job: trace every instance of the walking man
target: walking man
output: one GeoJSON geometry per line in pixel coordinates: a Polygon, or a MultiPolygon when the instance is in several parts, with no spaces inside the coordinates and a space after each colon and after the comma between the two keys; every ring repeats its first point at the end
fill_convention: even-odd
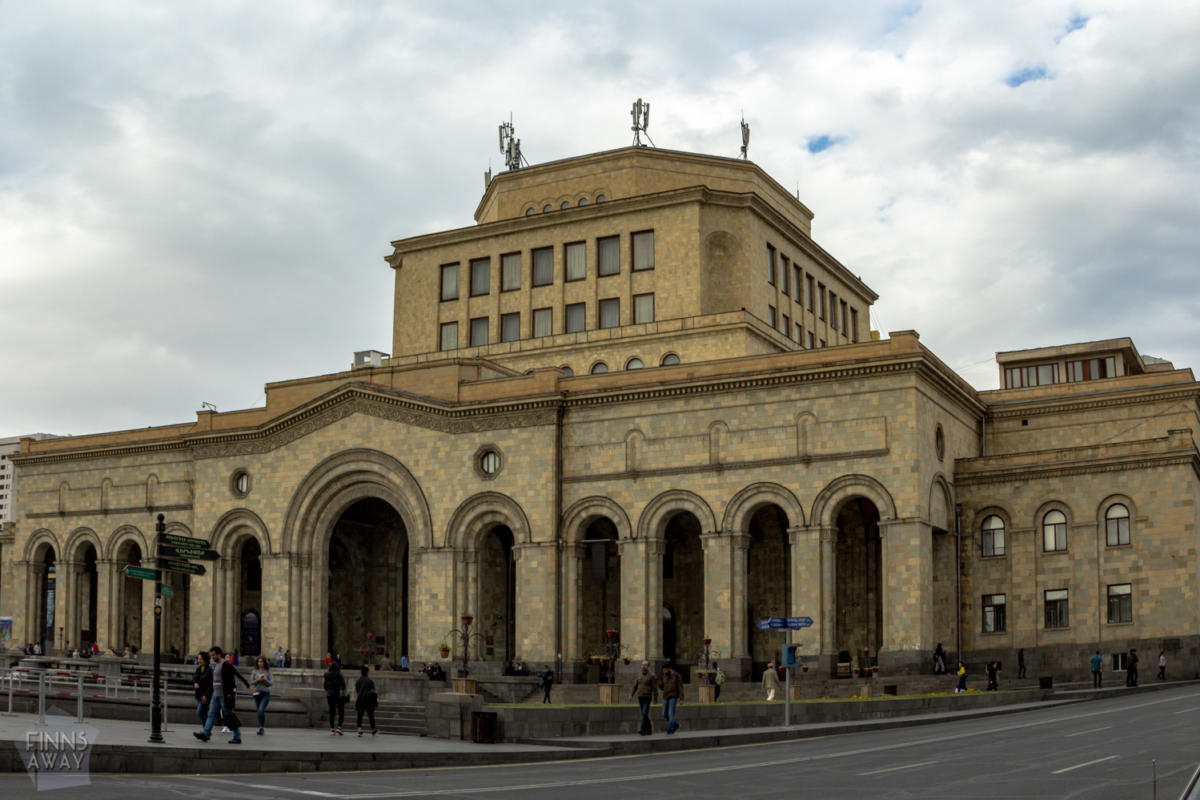
{"type": "Polygon", "coordinates": [[[762,686],[766,693],[766,697],[767,701],[773,701],[780,686],[779,676],[774,661],[771,661],[764,672],[762,680],[762,686]]]}
{"type": "Polygon", "coordinates": [[[1127,674],[1126,685],[1130,687],[1137,687],[1139,678],[1138,671],[1138,667],[1139,657],[1138,659],[1136,648],[1131,648],[1128,655],[1127,662],[1127,674]]]}
{"type": "Polygon", "coordinates": [[[197,654],[197,665],[193,678],[194,695],[197,702],[196,712],[201,725],[204,725],[208,717],[210,701],[213,693],[213,675],[210,665],[210,657],[208,653],[202,651],[197,654]]]}
{"type": "Polygon", "coordinates": [[[1157,678],[1161,681],[1165,681],[1165,671],[1167,662],[1166,660],[1165,651],[1160,651],[1158,662],[1158,673],[1157,678]]]}
{"type": "Polygon", "coordinates": [[[554,674],[549,665],[545,665],[544,670],[538,675],[542,682],[541,686],[543,690],[543,704],[551,704],[551,691],[554,680],[554,674]]]}
{"type": "Polygon", "coordinates": [[[711,680],[714,687],[714,702],[718,702],[720,697],[721,689],[726,679],[725,673],[719,668],[718,663],[714,661],[712,664],[711,680]]]}
{"type": "Polygon", "coordinates": [[[998,690],[998,674],[1000,667],[1000,662],[994,660],[987,663],[986,667],[987,679],[986,691],[991,691],[998,690]]]}
{"type": "Polygon", "coordinates": [[[649,715],[650,704],[657,698],[658,683],[656,679],[650,672],[648,660],[641,663],[641,673],[637,678],[630,694],[630,700],[636,698],[639,703],[641,715],[639,730],[639,735],[648,735],[652,733],[652,727],[649,715]]]}
{"type": "Polygon", "coordinates": [[[206,742],[210,740],[218,709],[226,721],[233,734],[230,744],[241,744],[240,724],[234,712],[236,689],[235,679],[240,678],[248,688],[248,683],[224,655],[220,647],[214,646],[209,650],[213,667],[213,692],[209,707],[209,713],[202,732],[194,734],[197,739],[206,742]]]}
{"type": "Polygon", "coordinates": [[[1090,660],[1094,688],[1101,688],[1101,673],[1103,660],[1098,649],[1090,660]]]}
{"type": "Polygon", "coordinates": [[[665,665],[662,683],[663,703],[663,714],[667,724],[667,735],[673,734],[679,727],[676,717],[677,705],[683,700],[684,692],[684,686],[681,676],[668,665],[665,665]]]}
{"type": "Polygon", "coordinates": [[[1020,648],[1017,655],[1018,661],[1018,673],[1017,678],[1022,679],[1026,677],[1026,667],[1024,649],[1020,648]]]}

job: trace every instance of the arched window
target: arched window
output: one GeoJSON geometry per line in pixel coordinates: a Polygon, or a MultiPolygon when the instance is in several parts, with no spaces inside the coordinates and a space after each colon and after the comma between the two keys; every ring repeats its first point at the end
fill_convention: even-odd
{"type": "Polygon", "coordinates": [[[672,366],[681,364],[679,356],[673,353],[668,353],[661,359],[660,366],[672,366]]]}
{"type": "Polygon", "coordinates": [[[607,197],[603,194],[598,194],[595,199],[595,202],[600,203],[605,201],[607,197]]]}
{"type": "Polygon", "coordinates": [[[560,206],[561,211],[562,210],[566,210],[570,208],[570,202],[568,201],[563,201],[560,206]]]}
{"type": "Polygon", "coordinates": [[[1067,547],[1066,526],[1066,516],[1059,510],[1050,510],[1043,518],[1043,550],[1047,552],[1058,551],[1065,551],[1067,547]]]}
{"type": "Polygon", "coordinates": [[[581,207],[587,205],[587,198],[580,198],[578,201],[577,205],[581,207]]]}
{"type": "Polygon", "coordinates": [[[574,374],[572,369],[568,365],[564,365],[560,367],[563,377],[573,377],[574,374]]]}
{"type": "Polygon", "coordinates": [[[645,365],[640,358],[634,357],[629,359],[625,366],[625,370],[631,370],[642,369],[645,365]]]}
{"type": "Polygon", "coordinates": [[[1105,513],[1107,546],[1130,545],[1129,518],[1129,511],[1125,505],[1118,503],[1109,507],[1105,513]]]}
{"type": "Polygon", "coordinates": [[[552,206],[553,205],[547,204],[543,207],[543,213],[546,213],[552,211],[552,206]]]}
{"type": "Polygon", "coordinates": [[[536,210],[532,207],[531,207],[526,210],[525,214],[526,216],[530,216],[534,215],[535,211],[536,210]]]}
{"type": "Polygon", "coordinates": [[[982,555],[986,557],[1005,556],[1005,531],[1003,519],[996,515],[990,515],[982,523],[982,555]]]}
{"type": "Polygon", "coordinates": [[[601,361],[594,364],[590,370],[591,374],[601,374],[606,373],[609,371],[606,363],[601,361]]]}

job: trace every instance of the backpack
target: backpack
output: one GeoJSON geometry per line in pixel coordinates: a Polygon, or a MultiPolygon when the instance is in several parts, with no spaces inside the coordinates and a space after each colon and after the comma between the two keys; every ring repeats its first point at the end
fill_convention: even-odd
{"type": "Polygon", "coordinates": [[[724,684],[725,680],[725,674],[722,670],[718,669],[715,676],[714,681],[715,685],[720,686],[724,684]]]}

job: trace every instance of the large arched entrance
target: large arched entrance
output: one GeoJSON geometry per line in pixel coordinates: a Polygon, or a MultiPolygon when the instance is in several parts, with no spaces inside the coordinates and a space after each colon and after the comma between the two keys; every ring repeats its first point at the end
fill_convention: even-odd
{"type": "Polygon", "coordinates": [[[582,540],[583,548],[579,597],[579,626],[582,654],[585,658],[591,654],[603,653],[608,631],[619,631],[621,616],[621,569],[617,529],[614,523],[605,517],[596,517],[587,526],[582,540]]]}
{"type": "Polygon", "coordinates": [[[142,643],[142,620],[143,580],[130,577],[124,573],[127,566],[142,566],[142,554],[140,546],[135,541],[125,541],[118,550],[117,557],[118,566],[117,579],[119,587],[117,601],[117,621],[116,640],[110,643],[113,650],[119,654],[125,646],[140,650],[142,643]]]}
{"type": "Polygon", "coordinates": [[[747,610],[747,649],[752,661],[752,674],[759,675],[770,660],[777,660],[783,638],[778,631],[760,631],[755,623],[767,617],[791,617],[791,588],[790,549],[788,537],[788,518],[778,505],[770,504],[761,507],[751,517],[748,528],[749,540],[746,562],[747,610]]]}
{"type": "Polygon", "coordinates": [[[845,652],[857,659],[866,651],[872,659],[877,657],[883,638],[882,550],[879,529],[880,514],[875,505],[866,497],[854,496],[845,501],[836,514],[836,621],[835,646],[840,653],[845,652]]]}
{"type": "Polygon", "coordinates": [[[95,546],[89,542],[82,545],[81,550],[77,550],[73,591],[73,599],[74,618],[69,627],[67,636],[71,649],[87,649],[96,638],[98,617],[97,607],[98,593],[98,583],[97,554],[95,546]]]}
{"type": "Polygon", "coordinates": [[[481,649],[473,655],[480,660],[496,660],[507,664],[519,655],[515,652],[515,618],[516,572],[513,550],[514,538],[512,530],[507,525],[495,525],[483,538],[478,551],[479,567],[479,587],[477,629],[482,635],[481,649]]]}
{"type": "Polygon", "coordinates": [[[704,621],[704,557],[700,538],[701,526],[696,516],[688,511],[680,511],[669,518],[663,530],[662,583],[662,602],[664,609],[669,609],[671,621],[670,629],[664,624],[662,643],[662,656],[667,662],[677,665],[686,679],[690,678],[690,666],[703,657],[704,621]]]}
{"type": "Polygon", "coordinates": [[[57,591],[57,570],[55,549],[50,545],[45,543],[35,560],[36,578],[34,620],[34,631],[43,653],[52,653],[55,642],[55,610],[57,591]]]}
{"type": "Polygon", "coordinates": [[[265,649],[261,640],[262,620],[259,611],[262,607],[262,580],[261,547],[256,538],[247,537],[241,545],[238,557],[239,571],[239,603],[237,607],[239,623],[239,653],[249,659],[264,653],[265,649]]]}
{"type": "Polygon", "coordinates": [[[367,498],[355,502],[343,511],[334,524],[328,547],[326,650],[341,656],[343,664],[379,663],[385,654],[407,653],[408,625],[408,535],[401,517],[390,504],[380,498],[367,498]]]}

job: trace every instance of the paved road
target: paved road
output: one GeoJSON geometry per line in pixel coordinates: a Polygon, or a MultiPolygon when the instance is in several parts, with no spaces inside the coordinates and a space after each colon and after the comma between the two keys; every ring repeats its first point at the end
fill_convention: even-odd
{"type": "MultiPolygon", "coordinates": [[[[223,800],[342,798],[468,797],[513,800],[624,798],[927,798],[931,796],[992,800],[1003,798],[1152,798],[1152,761],[1157,760],[1157,798],[1176,799],[1200,759],[1196,733],[1200,715],[1200,689],[1188,687],[982,719],[803,741],[658,755],[546,764],[373,773],[246,776],[96,777],[90,787],[54,791],[51,797],[102,799],[112,798],[219,797],[223,800]]],[[[0,798],[32,795],[27,777],[0,776],[0,798]]]]}

